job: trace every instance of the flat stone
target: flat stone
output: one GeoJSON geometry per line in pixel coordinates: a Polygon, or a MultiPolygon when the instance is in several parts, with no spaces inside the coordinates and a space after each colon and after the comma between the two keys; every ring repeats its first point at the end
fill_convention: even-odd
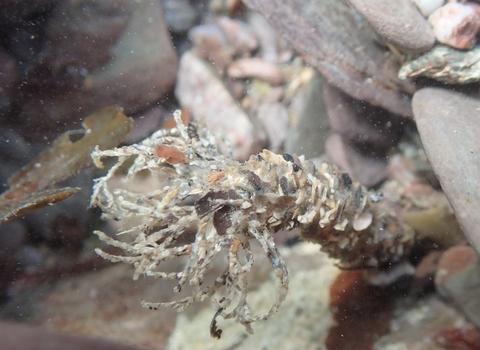
{"type": "Polygon", "coordinates": [[[438,88],[424,88],[415,93],[412,105],[417,126],[427,155],[444,191],[454,210],[458,221],[468,239],[476,251],[480,254],[480,216],[479,212],[480,204],[480,188],[479,184],[480,164],[480,113],[480,99],[467,96],[463,94],[438,88]]]}
{"type": "Polygon", "coordinates": [[[386,1],[384,0],[348,0],[366,19],[372,26],[375,31],[385,40],[402,51],[410,53],[420,53],[428,51],[435,44],[435,36],[432,28],[416,7],[411,0],[386,1]]]}
{"type": "Polygon", "coordinates": [[[247,159],[250,155],[259,151],[265,143],[266,137],[262,129],[255,126],[250,118],[233,97],[211,66],[188,50],[181,58],[175,93],[182,107],[189,109],[193,118],[200,120],[215,134],[223,137],[230,142],[233,148],[233,155],[236,159],[243,160],[247,159]]]}

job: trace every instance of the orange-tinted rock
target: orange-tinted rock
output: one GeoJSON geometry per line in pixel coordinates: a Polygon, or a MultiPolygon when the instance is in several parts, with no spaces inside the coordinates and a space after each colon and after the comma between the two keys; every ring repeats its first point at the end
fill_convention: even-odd
{"type": "Polygon", "coordinates": [[[371,350],[376,339],[387,332],[390,327],[390,321],[392,316],[393,306],[393,294],[391,289],[376,287],[366,284],[362,277],[361,271],[343,271],[338,276],[330,288],[330,307],[337,325],[330,329],[326,341],[326,346],[328,350],[350,349],[363,350],[371,350]]]}

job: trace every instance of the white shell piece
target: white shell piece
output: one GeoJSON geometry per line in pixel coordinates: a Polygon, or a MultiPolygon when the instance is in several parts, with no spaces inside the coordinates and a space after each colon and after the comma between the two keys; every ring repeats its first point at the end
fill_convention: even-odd
{"type": "Polygon", "coordinates": [[[366,213],[361,213],[356,215],[353,222],[353,227],[355,231],[362,231],[369,227],[373,221],[373,217],[372,213],[368,212],[364,212],[366,213]]]}

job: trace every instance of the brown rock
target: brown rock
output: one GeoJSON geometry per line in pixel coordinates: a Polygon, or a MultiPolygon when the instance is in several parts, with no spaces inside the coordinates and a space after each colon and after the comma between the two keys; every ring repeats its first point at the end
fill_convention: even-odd
{"type": "Polygon", "coordinates": [[[265,143],[266,138],[262,129],[254,127],[250,118],[238,104],[209,64],[190,52],[186,52],[181,58],[175,93],[183,108],[189,109],[193,118],[203,121],[212,132],[227,139],[233,147],[233,157],[244,160],[252,154],[260,150],[265,143]]]}
{"type": "Polygon", "coordinates": [[[457,246],[451,248],[444,253],[439,261],[438,268],[435,278],[435,283],[439,293],[453,301],[457,307],[461,309],[466,316],[478,327],[480,327],[480,313],[477,311],[480,310],[480,262],[474,250],[468,246],[457,246]]]}
{"type": "Polygon", "coordinates": [[[463,348],[475,350],[480,348],[480,331],[476,328],[469,325],[464,325],[460,327],[454,327],[445,329],[437,333],[435,339],[440,346],[445,349],[459,349],[463,348]]]}
{"type": "Polygon", "coordinates": [[[431,27],[427,21],[421,14],[411,0],[385,1],[387,0],[348,0],[367,20],[378,34],[389,43],[403,51],[413,53],[419,53],[428,51],[435,44],[435,36],[431,27]]]}
{"type": "Polygon", "coordinates": [[[260,11],[293,47],[310,64],[321,72],[328,82],[344,91],[356,99],[365,100],[376,106],[380,106],[402,116],[411,116],[411,107],[408,95],[414,92],[414,87],[408,82],[399,80],[397,76],[398,64],[393,56],[378,46],[371,31],[363,21],[359,21],[356,11],[348,6],[344,1],[332,0],[299,2],[295,0],[286,0],[280,2],[276,0],[244,0],[250,8],[260,11]]]}
{"type": "Polygon", "coordinates": [[[480,189],[478,182],[480,171],[480,125],[478,121],[480,116],[480,100],[455,92],[442,89],[426,88],[415,93],[413,100],[413,109],[418,129],[428,157],[445,193],[454,209],[457,219],[465,234],[476,251],[480,254],[480,234],[478,229],[480,225],[480,189]]]}
{"type": "Polygon", "coordinates": [[[170,89],[175,79],[177,67],[177,59],[163,17],[162,8],[160,2],[102,1],[82,0],[80,1],[66,1],[56,7],[47,24],[46,44],[39,56],[39,61],[33,69],[22,89],[19,104],[21,108],[17,122],[28,125],[29,138],[43,138],[53,128],[56,132],[73,128],[80,118],[102,107],[116,104],[124,107],[127,115],[143,109],[151,103],[157,100],[170,89]],[[37,135],[32,135],[32,130],[37,131],[37,135]]]}

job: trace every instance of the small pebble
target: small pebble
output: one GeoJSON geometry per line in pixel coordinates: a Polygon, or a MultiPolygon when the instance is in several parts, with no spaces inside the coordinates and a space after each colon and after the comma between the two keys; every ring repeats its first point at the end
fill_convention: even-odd
{"type": "Polygon", "coordinates": [[[428,19],[433,28],[436,37],[439,42],[461,50],[472,48],[476,42],[476,36],[480,29],[480,14],[476,11],[475,7],[467,4],[457,3],[448,3],[431,14],[428,19]]]}
{"type": "Polygon", "coordinates": [[[444,5],[445,0],[414,0],[414,2],[422,14],[426,17],[427,17],[432,13],[439,8],[444,5]]]}
{"type": "Polygon", "coordinates": [[[259,44],[257,39],[253,32],[247,24],[247,23],[241,21],[228,18],[228,17],[223,16],[217,19],[217,23],[228,39],[231,44],[235,47],[236,51],[242,54],[247,54],[256,49],[259,44]]]}
{"type": "Polygon", "coordinates": [[[188,36],[194,46],[192,49],[196,56],[211,62],[219,74],[223,74],[226,67],[232,62],[233,56],[235,50],[229,43],[224,31],[216,24],[202,24],[189,29],[188,36]]]}
{"type": "Polygon", "coordinates": [[[237,60],[230,65],[227,72],[228,76],[235,78],[257,78],[267,82],[272,85],[278,85],[283,82],[283,78],[282,73],[278,65],[264,60],[260,58],[245,58],[237,60]]]}
{"type": "Polygon", "coordinates": [[[165,13],[165,19],[169,28],[176,33],[181,33],[185,32],[194,25],[197,15],[194,8],[193,8],[188,0],[163,0],[163,4],[165,13]]]}

